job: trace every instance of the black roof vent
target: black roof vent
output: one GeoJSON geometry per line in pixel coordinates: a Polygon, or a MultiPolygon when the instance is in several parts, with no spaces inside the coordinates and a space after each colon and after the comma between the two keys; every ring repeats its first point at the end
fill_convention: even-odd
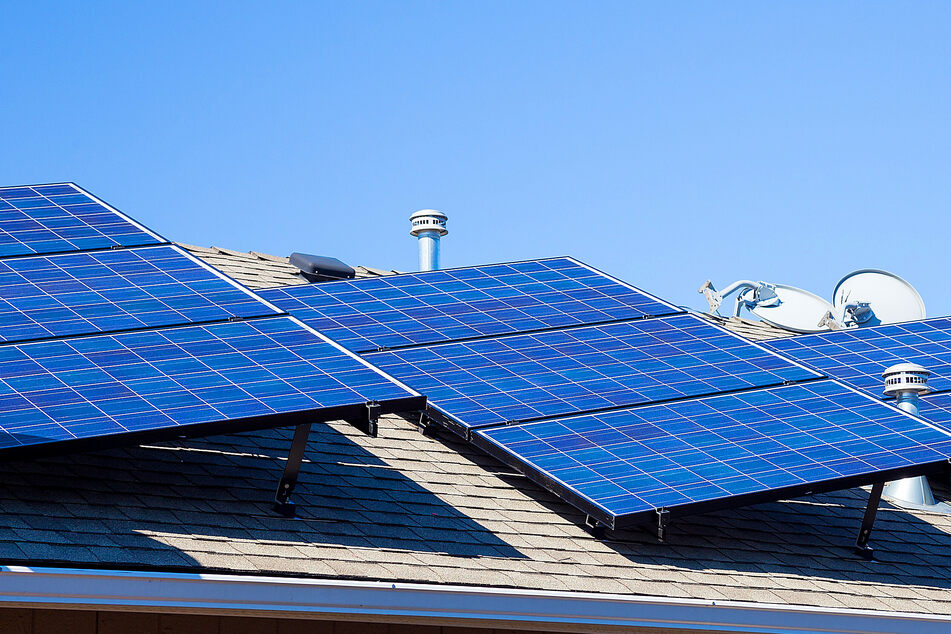
{"type": "Polygon", "coordinates": [[[300,276],[311,282],[316,282],[345,279],[351,279],[355,277],[355,270],[336,258],[300,253],[292,253],[289,259],[290,263],[300,269],[300,276]]]}

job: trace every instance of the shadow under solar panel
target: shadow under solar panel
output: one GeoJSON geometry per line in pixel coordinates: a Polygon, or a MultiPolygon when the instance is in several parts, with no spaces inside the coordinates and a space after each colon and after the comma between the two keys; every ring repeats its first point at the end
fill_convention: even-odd
{"type": "Polygon", "coordinates": [[[42,254],[167,243],[167,240],[72,183],[0,188],[0,258],[19,255],[42,254]]]}
{"type": "Polygon", "coordinates": [[[567,499],[611,529],[656,518],[658,510],[678,515],[852,487],[906,476],[946,470],[951,450],[951,434],[830,379],[800,384],[543,421],[473,431],[472,443],[567,499]]]}
{"type": "Polygon", "coordinates": [[[260,295],[350,349],[359,352],[546,329],[682,313],[681,309],[570,258],[547,259],[278,288],[259,291],[260,295]]]}

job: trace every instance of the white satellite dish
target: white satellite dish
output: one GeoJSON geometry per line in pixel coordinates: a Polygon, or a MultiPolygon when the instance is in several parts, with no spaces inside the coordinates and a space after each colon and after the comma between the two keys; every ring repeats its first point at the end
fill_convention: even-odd
{"type": "Polygon", "coordinates": [[[833,292],[834,313],[845,325],[864,327],[924,319],[926,315],[924,303],[920,295],[911,284],[896,275],[885,271],[873,269],[861,269],[847,275],[839,281],[833,292]]]}
{"type": "Polygon", "coordinates": [[[769,287],[775,292],[778,302],[747,304],[748,309],[766,323],[801,333],[826,332],[830,329],[825,318],[834,308],[830,302],[808,291],[783,284],[770,284],[769,287]]]}

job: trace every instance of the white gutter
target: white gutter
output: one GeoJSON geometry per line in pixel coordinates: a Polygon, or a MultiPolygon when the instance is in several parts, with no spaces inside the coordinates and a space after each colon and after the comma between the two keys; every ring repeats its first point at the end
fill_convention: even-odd
{"type": "Polygon", "coordinates": [[[615,626],[788,634],[814,632],[926,634],[951,631],[951,617],[922,614],[638,596],[421,584],[207,574],[136,572],[2,566],[0,570],[0,607],[14,607],[136,611],[376,621],[426,622],[487,627],[493,626],[597,631],[598,627],[615,626]]]}

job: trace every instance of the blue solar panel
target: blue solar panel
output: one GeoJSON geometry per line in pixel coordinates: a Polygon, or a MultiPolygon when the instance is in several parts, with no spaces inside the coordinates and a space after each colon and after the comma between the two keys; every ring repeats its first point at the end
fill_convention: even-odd
{"type": "Polygon", "coordinates": [[[221,320],[237,317],[251,317],[280,314],[277,310],[260,301],[252,294],[175,247],[157,246],[94,252],[15,258],[0,260],[0,341],[14,341],[221,320]]]}
{"type": "Polygon", "coordinates": [[[881,374],[887,367],[902,362],[918,363],[932,372],[928,384],[936,391],[951,390],[951,318],[936,318],[922,321],[805,335],[765,342],[767,347],[797,360],[842,381],[881,397],[884,386],[881,374]]]}
{"type": "Polygon", "coordinates": [[[273,417],[272,427],[281,423],[280,414],[306,413],[375,401],[384,402],[417,397],[368,365],[286,316],[247,321],[172,328],[0,346],[0,449],[224,421],[273,417]]]}
{"type": "Polygon", "coordinates": [[[737,496],[773,492],[780,498],[784,489],[867,476],[870,483],[884,471],[946,461],[951,454],[951,433],[932,427],[870,397],[829,380],[634,408],[474,431],[474,443],[559,490],[576,496],[613,518],[652,512],[657,509],[700,504],[737,496]]]}
{"type": "Polygon", "coordinates": [[[945,429],[951,430],[951,391],[937,394],[927,395],[919,400],[919,415],[920,417],[945,429]]]}
{"type": "Polygon", "coordinates": [[[432,405],[464,427],[471,428],[504,422],[687,397],[816,378],[821,376],[690,314],[437,345],[366,354],[364,358],[428,397],[432,405]]]}
{"type": "Polygon", "coordinates": [[[134,246],[164,243],[165,239],[154,233],[75,186],[70,184],[0,188],[0,257],[29,254],[41,254],[126,246],[134,246]]]}
{"type": "Polygon", "coordinates": [[[263,297],[352,350],[361,352],[394,347],[620,320],[680,313],[684,311],[569,258],[541,260],[271,289],[259,292],[263,297]]]}

